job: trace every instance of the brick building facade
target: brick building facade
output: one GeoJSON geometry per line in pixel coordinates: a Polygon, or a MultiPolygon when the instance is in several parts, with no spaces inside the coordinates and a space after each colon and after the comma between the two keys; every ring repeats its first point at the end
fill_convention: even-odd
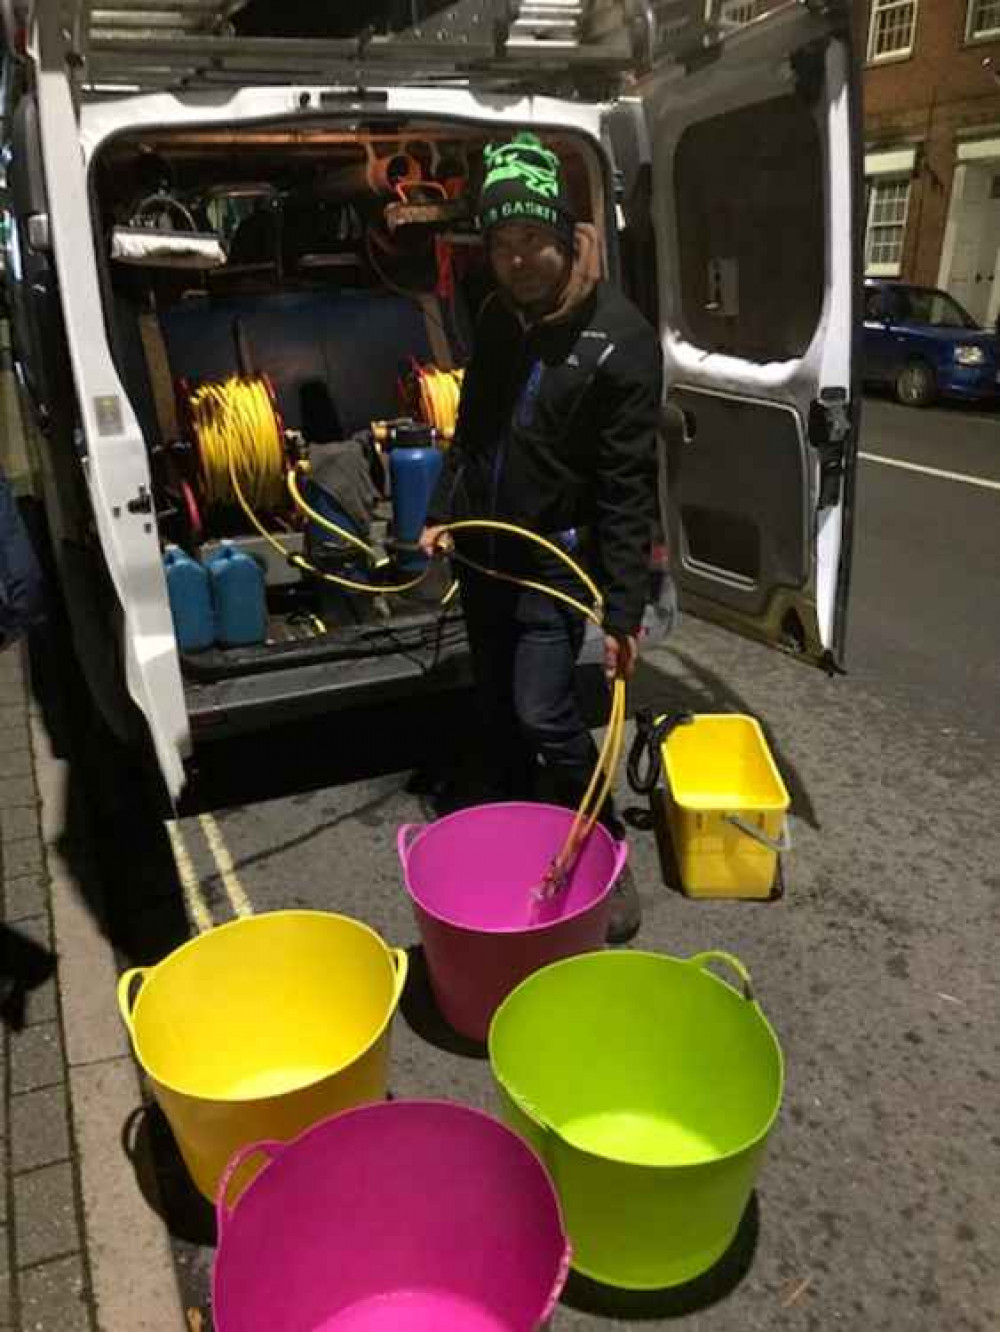
{"type": "Polygon", "coordinates": [[[944,287],[959,299],[982,324],[992,324],[1000,313],[1000,0],[854,0],[858,46],[866,60],[864,79],[868,230],[866,240],[866,267],[872,275],[900,276],[909,281],[944,287]]]}

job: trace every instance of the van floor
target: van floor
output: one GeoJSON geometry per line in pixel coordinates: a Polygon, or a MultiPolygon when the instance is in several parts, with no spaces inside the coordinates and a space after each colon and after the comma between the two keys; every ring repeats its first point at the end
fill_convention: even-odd
{"type": "Polygon", "coordinates": [[[182,654],[183,675],[193,681],[209,682],[246,675],[280,671],[308,663],[423,653],[433,654],[466,639],[461,612],[457,604],[441,605],[448,581],[430,576],[424,589],[407,594],[363,599],[339,591],[332,596],[287,596],[269,608],[267,639],[264,643],[229,648],[218,646],[196,654],[182,654]]]}
{"type": "Polygon", "coordinates": [[[427,694],[466,688],[472,681],[464,621],[457,606],[444,611],[437,605],[370,624],[335,628],[308,638],[291,637],[292,626],[282,625],[286,638],[256,647],[213,651],[183,660],[185,702],[193,736],[197,743],[259,729],[265,716],[269,728],[301,717],[427,694]]]}

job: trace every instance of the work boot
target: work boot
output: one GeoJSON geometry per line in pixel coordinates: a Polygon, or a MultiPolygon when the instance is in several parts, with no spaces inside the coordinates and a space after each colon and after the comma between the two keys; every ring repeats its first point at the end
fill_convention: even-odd
{"type": "Polygon", "coordinates": [[[624,944],[635,936],[641,926],[641,905],[635,881],[630,868],[626,865],[619,876],[611,895],[611,913],[607,935],[607,942],[611,944],[624,944]]]}

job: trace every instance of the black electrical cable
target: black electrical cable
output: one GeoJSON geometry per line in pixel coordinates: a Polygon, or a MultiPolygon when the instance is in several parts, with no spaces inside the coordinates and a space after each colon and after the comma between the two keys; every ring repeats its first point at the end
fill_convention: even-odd
{"type": "Polygon", "coordinates": [[[658,722],[652,709],[640,709],[635,716],[636,731],[627,762],[627,774],[630,787],[636,794],[651,795],[660,780],[662,772],[662,748],[668,737],[677,726],[692,723],[694,714],[684,711],[665,715],[658,722]]]}

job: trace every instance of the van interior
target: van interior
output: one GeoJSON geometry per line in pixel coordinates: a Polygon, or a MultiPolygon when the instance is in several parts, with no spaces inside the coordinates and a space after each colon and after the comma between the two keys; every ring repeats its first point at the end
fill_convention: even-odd
{"type": "MultiPolygon", "coordinates": [[[[403,559],[393,519],[391,450],[412,444],[448,448],[453,413],[441,421],[420,390],[421,373],[461,371],[468,359],[476,314],[492,287],[475,216],[485,146],[496,133],[447,123],[311,123],[291,129],[266,124],[173,128],[118,135],[102,147],[91,168],[91,188],[110,341],[119,372],[150,448],[156,521],[163,542],[203,561],[225,540],[256,560],[265,574],[267,619],[264,641],[181,652],[187,679],[210,681],[246,673],[382,651],[438,651],[462,634],[460,616],[439,614],[452,574],[438,563],[409,592],[380,594],[377,587],[412,582],[413,542],[403,559]],[[235,379],[266,385],[285,465],[306,464],[300,475],[340,476],[351,494],[366,493],[364,514],[336,494],[324,514],[349,513],[349,528],[376,552],[378,562],[311,521],[279,479],[265,485],[254,469],[280,467],[274,456],[232,460],[233,440],[210,451],[205,419],[194,407],[205,386],[223,389],[235,379]],[[369,583],[370,593],[323,577],[330,573],[348,583],[369,583]],[[233,491],[231,468],[237,469],[245,505],[233,491]]],[[[604,248],[605,181],[595,152],[569,132],[545,137],[561,155],[576,216],[597,225],[604,248]]]]}

